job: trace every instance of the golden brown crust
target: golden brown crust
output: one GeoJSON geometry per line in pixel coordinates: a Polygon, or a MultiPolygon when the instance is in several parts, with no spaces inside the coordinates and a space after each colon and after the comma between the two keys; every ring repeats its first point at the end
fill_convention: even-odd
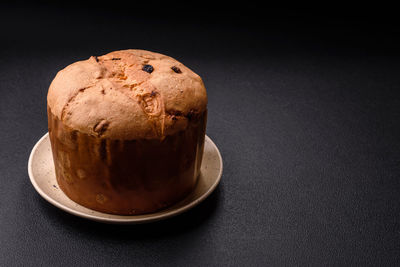
{"type": "Polygon", "coordinates": [[[131,49],[112,52],[103,56],[92,57],[87,60],[74,63],[59,72],[50,86],[47,98],[49,107],[55,115],[67,126],[87,134],[104,138],[128,140],[137,139],[162,139],[166,136],[179,132],[187,127],[191,116],[202,113],[206,110],[207,98],[205,87],[200,77],[181,63],[170,57],[160,54],[143,50],[135,50],[131,49]],[[144,65],[151,65],[153,70],[149,69],[143,70],[144,65]]]}

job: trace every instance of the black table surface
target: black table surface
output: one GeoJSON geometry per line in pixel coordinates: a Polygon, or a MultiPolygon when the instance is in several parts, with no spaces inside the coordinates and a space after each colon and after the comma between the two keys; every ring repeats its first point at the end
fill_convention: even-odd
{"type": "Polygon", "coordinates": [[[246,17],[212,16],[201,21],[202,12],[181,17],[158,14],[137,15],[121,8],[109,12],[103,8],[42,5],[27,7],[10,5],[0,9],[1,40],[0,71],[0,265],[164,265],[181,266],[312,265],[316,266],[371,265],[398,265],[400,261],[400,126],[400,61],[396,28],[386,24],[375,24],[356,19],[332,20],[318,16],[319,26],[305,18],[272,16],[272,20],[259,20],[246,17]],[[208,91],[209,111],[207,133],[220,149],[224,164],[222,180],[216,191],[198,207],[171,219],[151,224],[125,226],[101,224],[67,214],[43,200],[30,183],[27,170],[28,157],[34,144],[47,132],[46,97],[48,87],[58,70],[76,61],[115,50],[129,48],[140,48],[167,54],[178,59],[202,76],[208,91]]]}

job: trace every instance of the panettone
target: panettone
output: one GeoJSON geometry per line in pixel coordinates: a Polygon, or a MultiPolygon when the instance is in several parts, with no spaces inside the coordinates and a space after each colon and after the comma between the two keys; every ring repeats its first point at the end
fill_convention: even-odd
{"type": "Polygon", "coordinates": [[[182,199],[194,188],[199,174],[203,151],[207,114],[207,99],[206,90],[200,77],[175,59],[161,54],[142,50],[122,50],[71,64],[57,74],[48,91],[47,102],[49,132],[58,184],[68,197],[74,201],[88,208],[107,213],[130,215],[153,212],[168,206],[182,199]]]}

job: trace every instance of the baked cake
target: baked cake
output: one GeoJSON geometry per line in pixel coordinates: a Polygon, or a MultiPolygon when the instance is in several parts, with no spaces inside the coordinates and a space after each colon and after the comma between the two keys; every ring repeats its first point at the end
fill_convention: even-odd
{"type": "Polygon", "coordinates": [[[206,90],[200,77],[177,60],[161,54],[142,50],[123,50],[109,53],[103,56],[93,56],[86,60],[73,63],[59,72],[51,83],[48,93],[47,102],[49,133],[58,184],[65,194],[74,201],[88,208],[107,213],[126,215],[150,213],[166,207],[184,198],[194,187],[198,177],[202,159],[207,115],[207,99],[206,90]]]}

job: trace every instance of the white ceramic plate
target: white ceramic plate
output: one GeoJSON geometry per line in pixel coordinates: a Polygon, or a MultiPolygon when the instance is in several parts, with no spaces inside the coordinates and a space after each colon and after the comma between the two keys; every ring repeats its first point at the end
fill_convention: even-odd
{"type": "Polygon", "coordinates": [[[193,192],[182,201],[166,209],[153,213],[142,215],[123,216],[108,214],[92,210],[82,206],[69,199],[59,188],[56,180],[50,142],[48,132],[36,143],[31,152],[28,164],[28,171],[31,182],[36,190],[42,197],[55,206],[71,214],[88,219],[106,223],[125,224],[132,224],[145,223],[165,219],[179,214],[192,208],[201,202],[215,190],[221,178],[223,166],[222,159],[219,150],[210,138],[206,135],[201,172],[197,185],[193,192]]]}

